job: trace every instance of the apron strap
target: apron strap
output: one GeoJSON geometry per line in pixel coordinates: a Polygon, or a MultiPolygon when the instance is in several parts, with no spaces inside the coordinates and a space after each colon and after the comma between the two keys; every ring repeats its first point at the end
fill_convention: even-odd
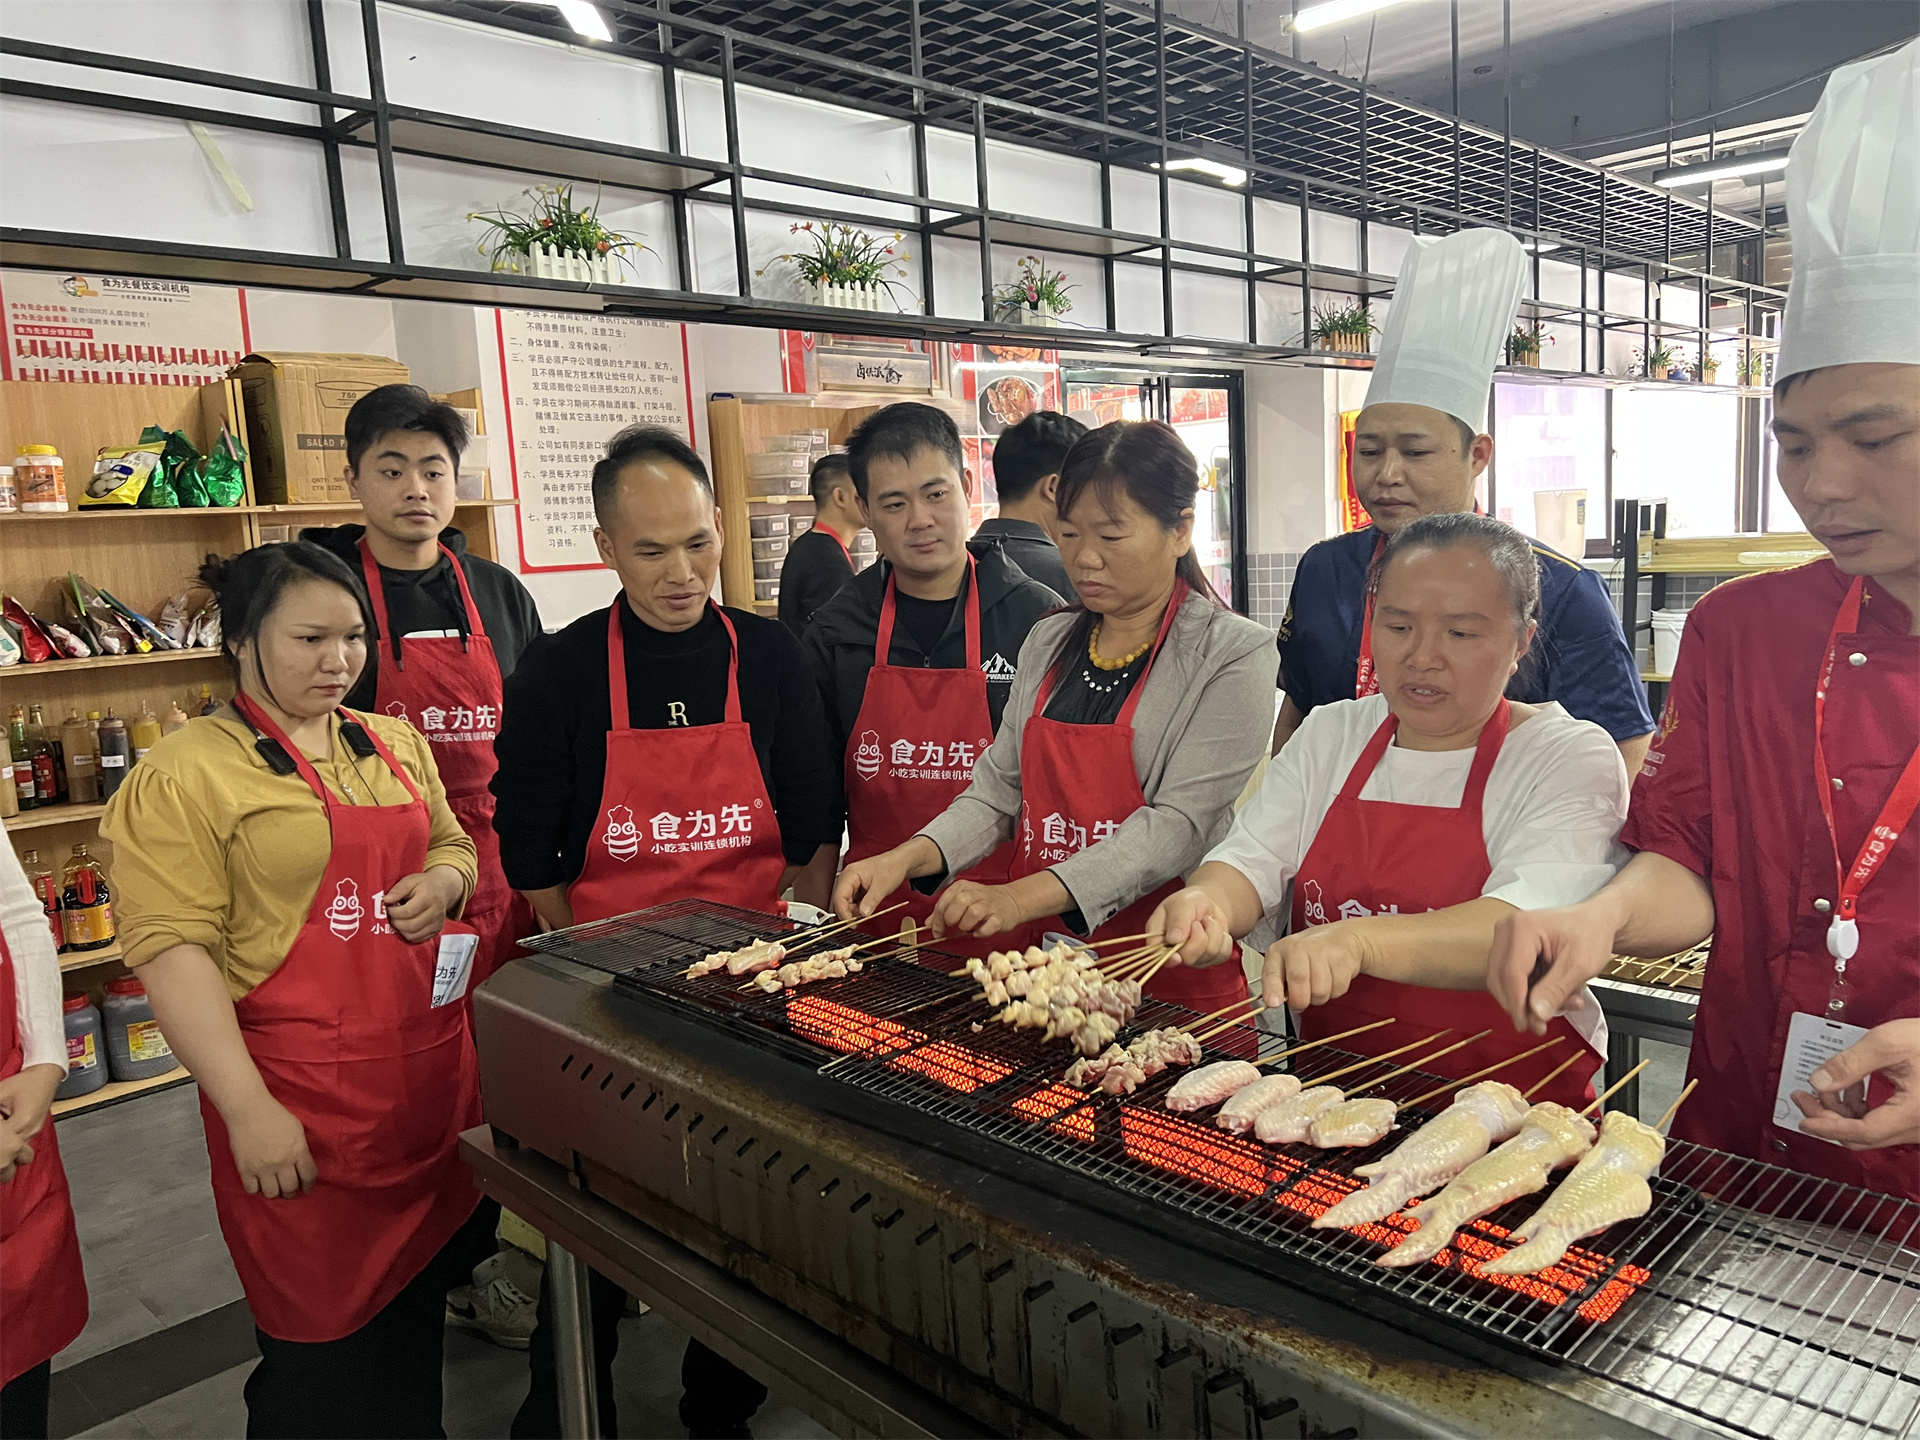
{"type": "MultiPolygon", "coordinates": [[[[612,729],[619,731],[632,729],[627,690],[622,610],[626,605],[624,589],[617,597],[609,613],[608,656],[612,729]]],[[[724,715],[726,723],[738,723],[742,717],[738,680],[738,644],[734,627],[722,608],[709,602],[709,611],[717,617],[727,633],[732,653],[728,671],[728,689],[724,715]]]]}
{"type": "MultiPolygon", "coordinates": [[[[978,671],[982,662],[981,615],[976,562],[969,551],[966,580],[967,600],[964,616],[967,668],[972,671],[978,671]]],[[[896,616],[895,577],[890,566],[877,628],[873,668],[891,668],[890,651],[896,616]]]]}
{"type": "MultiPolygon", "coordinates": [[[[299,773],[320,800],[331,822],[333,803],[331,795],[312,763],[268,714],[243,692],[236,692],[233,702],[234,707],[255,731],[276,741],[296,766],[299,773]]],[[[421,803],[422,797],[414,782],[383,741],[372,730],[362,726],[363,730],[379,755],[406,789],[414,803],[421,803]]],[[[349,712],[337,710],[332,714],[344,722],[351,718],[349,712]]]]}
{"type": "Polygon", "coordinates": [[[1175,617],[1184,604],[1191,590],[1183,580],[1177,580],[1169,601],[1157,636],[1146,666],[1142,671],[1116,721],[1119,726],[1130,727],[1157,657],[1169,634],[1175,617]]]}
{"type": "MultiPolygon", "coordinates": [[[[363,534],[358,543],[364,579],[379,635],[389,640],[396,667],[404,670],[402,638],[391,626],[383,576],[363,534]]],[[[469,635],[486,636],[485,629],[472,596],[464,569],[450,548],[441,543],[439,550],[450,564],[458,586],[469,635]]],[[[463,649],[467,647],[467,639],[463,635],[463,649]]]]}
{"type": "MultiPolygon", "coordinates": [[[[1511,704],[1504,695],[1480,733],[1459,808],[1480,814],[1487,780],[1509,729],[1511,704]]],[[[1370,738],[1348,775],[1339,793],[1341,799],[1356,801],[1398,730],[1399,718],[1390,712],[1370,738]]]]}

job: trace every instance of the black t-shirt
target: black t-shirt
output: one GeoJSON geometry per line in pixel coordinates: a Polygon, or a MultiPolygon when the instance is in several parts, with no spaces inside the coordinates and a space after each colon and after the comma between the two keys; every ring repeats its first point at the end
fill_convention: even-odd
{"type": "Polygon", "coordinates": [[[1110,724],[1116,721],[1134,687],[1147,669],[1151,655],[1150,651],[1119,670],[1108,671],[1092,666],[1082,645],[1076,659],[1071,658],[1044,710],[1047,718],[1071,724],[1110,724]]]}
{"type": "MultiPolygon", "coordinates": [[[[579,875],[600,809],[611,715],[607,657],[607,609],[600,609],[530,646],[507,685],[493,788],[503,867],[512,887],[531,891],[571,882],[579,875]]],[[[726,607],[738,637],[740,701],[790,864],[805,864],[820,845],[839,842],[840,765],[806,658],[796,640],[777,621],[726,607]]],[[[615,599],[621,615],[631,725],[642,730],[723,721],[732,648],[712,609],[691,629],[675,633],[656,631],[634,616],[623,595],[615,599]]]]}
{"type": "Polygon", "coordinates": [[[896,625],[910,636],[923,655],[933,655],[954,619],[958,595],[938,600],[928,600],[907,595],[895,587],[896,625]]]}
{"type": "Polygon", "coordinates": [[[855,573],[847,551],[837,538],[816,526],[792,540],[781,568],[778,618],[799,639],[814,616],[855,573]]]}

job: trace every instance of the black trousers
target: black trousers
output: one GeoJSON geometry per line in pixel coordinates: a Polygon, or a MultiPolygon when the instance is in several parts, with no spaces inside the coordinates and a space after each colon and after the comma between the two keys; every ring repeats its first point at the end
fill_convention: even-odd
{"type": "MultiPolygon", "coordinates": [[[[697,1340],[689,1340],[682,1361],[681,1421],[694,1437],[738,1431],[766,1399],[766,1387],[697,1340]]],[[[528,1395],[516,1416],[510,1432],[512,1440],[557,1440],[560,1434],[557,1382],[552,1323],[552,1288],[544,1271],[529,1352],[530,1385],[528,1395]]],[[[618,1347],[618,1324],[625,1310],[626,1294],[617,1284],[596,1272],[588,1270],[601,1436],[611,1440],[618,1432],[611,1366],[618,1347]]]]}
{"type": "Polygon", "coordinates": [[[495,1249],[498,1202],[483,1200],[471,1218],[394,1299],[357,1331],[333,1341],[313,1343],[278,1340],[255,1328],[262,1359],[245,1381],[249,1440],[413,1440],[442,1436],[442,1373],[447,1290],[470,1280],[472,1268],[495,1249]]]}
{"type": "Polygon", "coordinates": [[[48,1435],[51,1364],[50,1359],[22,1373],[0,1389],[0,1440],[45,1440],[48,1435]]]}

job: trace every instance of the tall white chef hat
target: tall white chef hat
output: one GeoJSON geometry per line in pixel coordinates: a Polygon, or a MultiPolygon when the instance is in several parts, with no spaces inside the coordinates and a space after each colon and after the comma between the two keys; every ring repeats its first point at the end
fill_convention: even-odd
{"type": "Polygon", "coordinates": [[[1430,406],[1483,432],[1492,374],[1502,355],[1524,287],[1525,255],[1515,238],[1501,230],[1469,229],[1444,237],[1416,237],[1403,259],[1365,403],[1404,403],[1430,406]]]}
{"type": "Polygon", "coordinates": [[[1834,70],[1809,122],[1792,146],[1786,184],[1794,266],[1775,380],[1826,366],[1869,362],[1920,364],[1920,107],[1920,39],[1891,54],[1834,70]]]}

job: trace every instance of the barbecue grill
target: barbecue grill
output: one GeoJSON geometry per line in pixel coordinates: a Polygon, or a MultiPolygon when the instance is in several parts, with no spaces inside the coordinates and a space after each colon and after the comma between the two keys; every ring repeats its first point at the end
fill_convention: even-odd
{"type": "MultiPolygon", "coordinates": [[[[1410,1223],[1401,1215],[1350,1231],[1314,1231],[1307,1222],[1360,1184],[1351,1174],[1428,1117],[1409,1108],[1393,1138],[1356,1152],[1261,1146],[1160,1106],[1172,1073],[1119,1098],[1062,1084],[1070,1049],[994,1023],[951,957],[932,968],[881,959],[859,975],[769,996],[720,974],[687,980],[684,967],[707,952],[797,930],[783,919],[689,900],[531,940],[542,956],[508,967],[478,992],[476,1009],[487,1116],[499,1146],[535,1151],[566,1184],[606,1202],[989,1430],[1022,1434],[1616,1434],[1794,1436],[1908,1435],[1920,1410],[1920,1206],[1672,1141],[1647,1214],[1579,1244],[1538,1276],[1479,1274],[1540,1197],[1527,1197],[1469,1226],[1431,1263],[1395,1272],[1371,1263],[1410,1223]]],[[[1327,1046],[1294,1062],[1306,1083],[1353,1061],[1327,1046]]],[[[1446,1082],[1412,1072],[1371,1093],[1404,1101],[1446,1082]]],[[[855,1406],[814,1390],[812,1409],[829,1423],[860,1424],[855,1406]]],[[[1209,1048],[1214,1059],[1276,1043],[1243,1027],[1209,1048]]],[[[1132,1028],[1189,1022],[1187,1011],[1147,1001],[1132,1028]]],[[[491,1188],[542,1215],[540,1196],[514,1192],[481,1164],[491,1188]]],[[[591,1254],[622,1274],[641,1275],[609,1242],[591,1254]]]]}

